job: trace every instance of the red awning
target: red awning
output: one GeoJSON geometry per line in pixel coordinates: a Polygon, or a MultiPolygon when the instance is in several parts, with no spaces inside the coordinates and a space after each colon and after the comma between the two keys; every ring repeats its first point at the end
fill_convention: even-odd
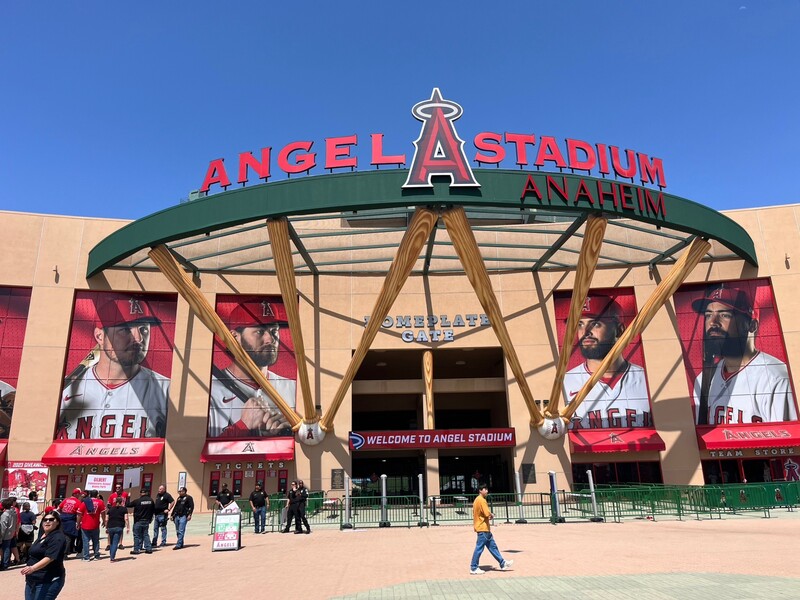
{"type": "Polygon", "coordinates": [[[663,451],[666,447],[664,442],[653,428],[629,428],[627,429],[583,429],[569,432],[570,444],[572,453],[636,452],[647,451],[663,451]]]}
{"type": "Polygon", "coordinates": [[[800,422],[783,422],[778,423],[741,424],[708,426],[698,426],[696,430],[699,447],[705,450],[714,450],[756,448],[771,448],[800,446],[800,422]]]}
{"type": "Polygon", "coordinates": [[[5,463],[6,459],[6,454],[7,444],[9,444],[5,441],[0,441],[0,464],[1,464],[5,463]]]}
{"type": "Polygon", "coordinates": [[[293,437],[276,437],[274,438],[221,439],[207,440],[200,458],[201,462],[210,462],[216,460],[251,460],[285,461],[294,459],[294,447],[295,441],[293,437]]]}
{"type": "Polygon", "coordinates": [[[43,463],[49,465],[128,465],[157,464],[161,462],[165,441],[162,437],[131,440],[61,440],[53,442],[42,458],[43,463]]]}

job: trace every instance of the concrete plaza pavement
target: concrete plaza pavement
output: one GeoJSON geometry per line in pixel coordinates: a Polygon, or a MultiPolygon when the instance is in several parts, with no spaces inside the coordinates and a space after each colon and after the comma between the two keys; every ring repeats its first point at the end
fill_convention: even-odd
{"type": "MultiPolygon", "coordinates": [[[[242,550],[212,553],[208,515],[197,515],[190,524],[186,548],[173,552],[174,530],[170,530],[169,545],[149,555],[130,556],[131,536],[126,535],[126,550],[118,552],[118,562],[111,564],[105,551],[99,561],[68,560],[66,584],[59,599],[82,600],[88,595],[107,594],[112,590],[141,597],[178,594],[192,598],[223,593],[231,597],[269,594],[273,598],[301,597],[305,600],[321,598],[488,598],[673,599],[719,599],[800,598],[800,578],[794,568],[800,558],[800,514],[774,510],[771,518],[730,516],[721,520],[651,521],[627,521],[623,523],[509,524],[498,524],[493,530],[503,557],[516,561],[511,571],[501,573],[487,551],[479,562],[488,572],[474,577],[467,571],[476,536],[469,526],[340,530],[317,527],[311,535],[278,534],[255,535],[250,527],[244,529],[242,550]]],[[[23,598],[24,580],[17,567],[0,574],[0,598],[23,598]]]]}

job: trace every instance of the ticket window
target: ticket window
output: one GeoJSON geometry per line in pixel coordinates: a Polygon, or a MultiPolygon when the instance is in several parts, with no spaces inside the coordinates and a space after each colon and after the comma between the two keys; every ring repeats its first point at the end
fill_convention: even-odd
{"type": "Polygon", "coordinates": [[[54,494],[56,499],[65,499],[67,491],[68,477],[67,475],[57,475],[55,494],[54,494]]]}
{"type": "Polygon", "coordinates": [[[257,470],[256,472],[255,479],[255,483],[260,485],[262,486],[262,490],[265,490],[265,470],[257,470]]]}
{"type": "Polygon", "coordinates": [[[209,496],[214,498],[218,495],[220,488],[221,471],[211,471],[211,477],[209,487],[209,496]]]}
{"type": "Polygon", "coordinates": [[[243,471],[234,471],[233,476],[233,493],[234,497],[241,497],[242,495],[243,475],[243,471]]]}
{"type": "Polygon", "coordinates": [[[288,479],[288,470],[278,470],[278,491],[282,493],[286,493],[287,489],[288,479]]]}
{"type": "Polygon", "coordinates": [[[153,477],[153,473],[144,473],[142,481],[142,488],[146,491],[147,495],[151,495],[152,489],[153,477]]]}

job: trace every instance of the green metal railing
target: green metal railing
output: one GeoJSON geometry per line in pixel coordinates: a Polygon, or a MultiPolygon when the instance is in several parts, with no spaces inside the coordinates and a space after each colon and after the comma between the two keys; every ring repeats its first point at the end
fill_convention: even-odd
{"type": "MultiPolygon", "coordinates": [[[[627,519],[710,519],[757,513],[768,519],[775,509],[794,510],[800,503],[800,482],[769,482],[763,483],[692,486],[659,485],[655,484],[598,485],[593,500],[588,488],[569,492],[561,490],[554,496],[548,493],[490,493],[487,499],[497,523],[545,523],[595,521],[621,522],[627,519]],[[556,514],[556,500],[560,510],[556,514]]],[[[343,498],[326,496],[323,491],[310,493],[305,515],[311,527],[336,525],[340,528],[363,528],[392,526],[409,527],[452,524],[471,525],[473,496],[455,494],[430,496],[421,503],[419,497],[406,495],[387,496],[384,503],[379,495],[352,496],[348,512],[343,498]]],[[[277,532],[286,526],[286,497],[274,494],[270,499],[266,519],[267,531],[277,532]]],[[[244,525],[253,525],[252,512],[247,499],[238,499],[244,525]]]]}

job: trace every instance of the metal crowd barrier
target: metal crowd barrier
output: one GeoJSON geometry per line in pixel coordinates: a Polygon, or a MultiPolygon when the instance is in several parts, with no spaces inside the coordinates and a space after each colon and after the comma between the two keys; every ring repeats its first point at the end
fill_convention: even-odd
{"type": "MultiPolygon", "coordinates": [[[[800,481],[720,485],[684,486],[650,484],[598,485],[593,496],[587,488],[571,492],[557,490],[555,499],[551,493],[490,493],[487,499],[497,523],[546,523],[596,521],[622,522],[627,519],[714,519],[759,512],[767,519],[775,509],[794,510],[800,503],[800,481]],[[560,510],[556,519],[556,501],[560,510]]],[[[458,494],[444,494],[428,496],[421,501],[419,496],[385,496],[371,494],[340,497],[317,491],[310,494],[306,510],[306,517],[312,529],[321,525],[334,525],[340,528],[401,527],[434,526],[452,524],[471,525],[474,495],[458,494]]],[[[286,497],[276,493],[269,500],[266,521],[267,531],[278,532],[286,526],[286,497]]],[[[252,525],[253,519],[248,499],[238,499],[237,503],[242,511],[243,524],[252,525]]]]}

